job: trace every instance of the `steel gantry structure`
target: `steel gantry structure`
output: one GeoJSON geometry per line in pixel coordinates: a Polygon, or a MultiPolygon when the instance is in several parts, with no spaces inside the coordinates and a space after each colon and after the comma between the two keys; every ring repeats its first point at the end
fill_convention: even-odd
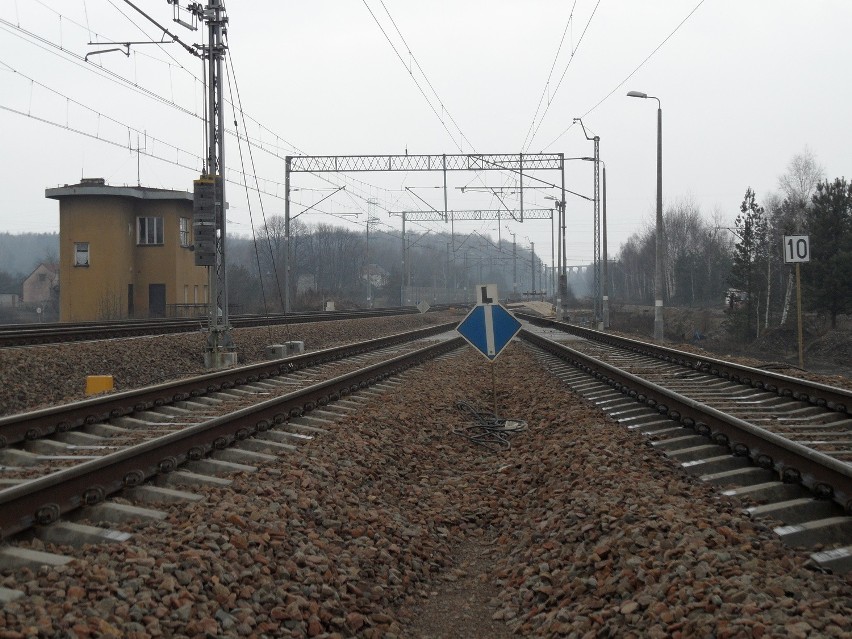
{"type": "MultiPolygon", "coordinates": [[[[503,211],[450,211],[448,204],[447,171],[504,171],[517,174],[519,178],[520,206],[516,212],[507,208],[505,212],[515,221],[523,222],[525,216],[529,219],[552,219],[553,211],[548,209],[524,210],[523,193],[523,177],[561,189],[561,203],[565,201],[564,153],[549,153],[529,154],[513,154],[356,155],[336,156],[286,156],[285,164],[285,312],[290,312],[290,173],[407,172],[442,172],[444,210],[405,212],[411,215],[430,215],[429,221],[449,222],[452,226],[457,219],[500,220],[503,211]],[[560,171],[560,184],[556,185],[531,175],[532,171],[560,171]],[[468,213],[480,217],[467,217],[468,213]]],[[[561,237],[559,244],[559,293],[561,316],[565,314],[567,299],[567,284],[565,248],[565,204],[558,208],[561,237]]],[[[403,220],[415,220],[404,215],[403,220]]]]}

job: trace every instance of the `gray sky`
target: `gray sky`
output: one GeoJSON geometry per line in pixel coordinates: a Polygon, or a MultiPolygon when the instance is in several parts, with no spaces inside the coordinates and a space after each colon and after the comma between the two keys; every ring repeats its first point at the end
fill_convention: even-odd
{"type": "MultiPolygon", "coordinates": [[[[571,120],[581,115],[588,131],[601,137],[601,157],[607,164],[610,255],[630,235],[652,220],[655,200],[656,102],[625,97],[628,90],[643,91],[663,101],[664,202],[691,199],[707,217],[719,211],[730,224],[749,185],[761,200],[777,189],[777,181],[794,155],[809,148],[830,178],[847,174],[852,152],[852,89],[845,70],[852,58],[852,3],[847,0],[704,0],[530,0],[315,0],[299,2],[228,1],[230,57],[228,99],[239,97],[246,117],[236,114],[240,129],[257,143],[251,151],[230,135],[226,142],[226,166],[259,176],[262,201],[232,183],[228,188],[230,232],[246,235],[267,216],[283,213],[284,154],[322,155],[560,152],[569,157],[592,155],[592,144],[571,120]]],[[[91,41],[161,39],[157,29],[122,0],[0,0],[0,132],[0,231],[58,231],[58,204],[44,198],[44,188],[100,176],[113,185],[137,183],[137,164],[142,185],[190,190],[203,156],[201,62],[176,44],[133,46],[129,57],[115,52],[83,59],[91,41]]],[[[400,225],[387,211],[420,209],[443,206],[440,174],[361,173],[320,178],[294,174],[293,215],[328,195],[335,184],[347,186],[299,219],[363,229],[369,208],[387,231],[400,225]]],[[[505,206],[517,207],[516,177],[490,172],[450,174],[450,209],[498,209],[504,206],[492,195],[469,187],[502,187],[505,206]]],[[[592,255],[592,204],[568,195],[568,264],[589,263],[592,255]]],[[[551,233],[548,221],[504,222],[501,236],[536,243],[536,253],[551,263],[551,233]]],[[[136,0],[136,4],[187,43],[199,43],[201,35],[172,22],[172,8],[163,0],[136,0]]],[[[566,189],[592,196],[592,163],[567,162],[566,189]]],[[[459,242],[472,231],[497,238],[497,222],[456,223],[459,242]]],[[[549,208],[548,190],[524,190],[525,208],[549,208]]],[[[444,224],[423,224],[409,228],[448,230],[444,224]]],[[[558,182],[558,173],[541,173],[541,179],[558,182]]]]}

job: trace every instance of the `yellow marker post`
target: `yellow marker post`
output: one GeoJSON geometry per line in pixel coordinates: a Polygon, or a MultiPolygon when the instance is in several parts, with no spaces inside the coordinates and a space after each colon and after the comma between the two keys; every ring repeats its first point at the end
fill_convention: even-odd
{"type": "Polygon", "coordinates": [[[114,386],[113,375],[93,375],[91,376],[87,376],[85,394],[89,396],[111,391],[113,390],[114,386]]]}

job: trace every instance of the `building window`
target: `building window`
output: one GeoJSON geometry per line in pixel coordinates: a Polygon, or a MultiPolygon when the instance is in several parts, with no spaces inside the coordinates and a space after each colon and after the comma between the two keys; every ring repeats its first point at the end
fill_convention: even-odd
{"type": "Polygon", "coordinates": [[[163,217],[139,217],[137,220],[137,245],[163,245],[163,217]]]}
{"type": "Polygon", "coordinates": [[[74,245],[74,266],[89,266],[89,242],[76,242],[74,245]]]}
{"type": "Polygon", "coordinates": [[[186,247],[190,246],[190,223],[189,218],[180,217],[179,220],[179,239],[181,247],[186,247]]]}

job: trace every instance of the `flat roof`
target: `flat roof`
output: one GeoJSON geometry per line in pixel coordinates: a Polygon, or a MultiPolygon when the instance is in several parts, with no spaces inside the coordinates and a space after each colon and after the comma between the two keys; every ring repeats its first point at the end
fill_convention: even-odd
{"type": "Polygon", "coordinates": [[[105,196],[122,197],[146,200],[172,200],[193,201],[193,192],[137,186],[110,186],[103,184],[77,184],[45,189],[45,197],[51,199],[61,199],[66,197],[85,196],[105,196]]]}

